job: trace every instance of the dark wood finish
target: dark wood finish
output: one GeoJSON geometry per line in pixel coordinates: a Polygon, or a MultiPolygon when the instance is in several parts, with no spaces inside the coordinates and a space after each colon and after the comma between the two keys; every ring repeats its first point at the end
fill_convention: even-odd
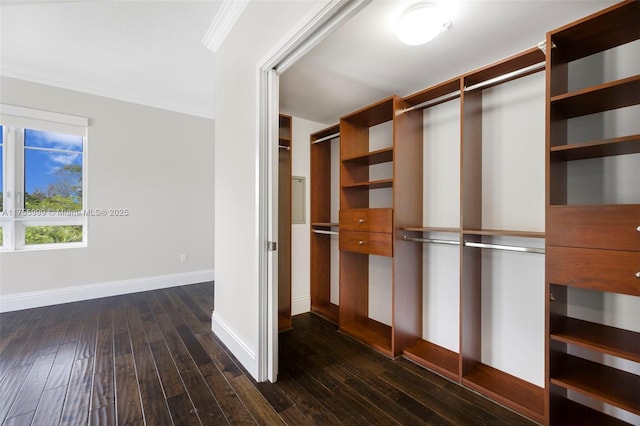
{"type": "Polygon", "coordinates": [[[640,153],[640,134],[632,135],[615,138],[554,146],[550,148],[550,155],[552,160],[561,161],[571,161],[594,158],[640,153]]]}
{"type": "Polygon", "coordinates": [[[616,81],[610,81],[568,92],[569,82],[568,66],[570,62],[640,39],[640,1],[625,1],[547,33],[547,46],[555,45],[547,59],[547,86],[546,91],[547,111],[546,126],[547,152],[546,288],[549,298],[546,307],[547,320],[545,326],[547,354],[545,364],[546,386],[546,424],[623,424],[616,419],[568,399],[569,389],[584,394],[597,404],[606,402],[638,414],[640,399],[637,389],[640,382],[638,376],[616,370],[599,363],[583,360],[568,354],[571,347],[579,346],[593,352],[638,361],[639,333],[568,317],[569,304],[581,304],[580,300],[569,300],[568,286],[575,286],[593,291],[640,295],[639,279],[635,275],[640,269],[640,234],[637,229],[640,218],[640,205],[603,205],[593,206],[567,205],[567,170],[569,161],[640,153],[639,135],[614,134],[610,139],[568,143],[567,132],[569,118],[640,104],[640,76],[636,75],[616,81]]]}
{"type": "Polygon", "coordinates": [[[628,43],[640,38],[640,27],[637,20],[640,15],[640,3],[634,0],[627,0],[557,29],[550,33],[556,43],[562,50],[565,62],[572,61],[628,43]]]}
{"type": "Polygon", "coordinates": [[[594,290],[640,296],[640,279],[636,275],[640,270],[640,252],[578,248],[568,247],[547,246],[546,273],[547,279],[550,283],[585,288],[594,290]]]}
{"type": "Polygon", "coordinates": [[[453,380],[457,381],[459,378],[458,370],[459,366],[459,357],[458,353],[452,351],[422,339],[418,339],[415,343],[404,348],[403,355],[408,359],[414,362],[453,380]]]}
{"type": "Polygon", "coordinates": [[[598,411],[577,403],[565,398],[560,401],[554,406],[554,410],[551,416],[551,423],[561,425],[599,426],[629,426],[629,423],[622,421],[598,411]]]}
{"type": "Polygon", "coordinates": [[[356,321],[352,322],[341,322],[340,330],[352,336],[376,350],[390,357],[393,357],[392,346],[392,327],[379,322],[370,318],[360,318],[356,321]]]}
{"type": "Polygon", "coordinates": [[[636,414],[640,416],[640,392],[636,392],[640,387],[640,377],[636,375],[581,358],[569,355],[564,355],[562,361],[552,368],[550,380],[553,384],[573,390],[636,414]]]}
{"type": "Polygon", "coordinates": [[[548,245],[619,250],[640,251],[640,205],[607,205],[585,206],[551,206],[547,213],[547,226],[550,232],[547,241],[548,245]]]}
{"type": "Polygon", "coordinates": [[[349,231],[341,231],[339,238],[339,246],[341,251],[345,251],[383,256],[393,256],[393,247],[392,234],[388,233],[349,231]]]}
{"type": "Polygon", "coordinates": [[[319,139],[339,133],[339,125],[335,125],[310,135],[310,185],[311,189],[310,200],[311,233],[310,238],[310,286],[311,310],[334,322],[338,322],[339,310],[337,306],[331,303],[331,236],[314,233],[313,229],[330,229],[338,226],[338,223],[331,223],[332,206],[331,201],[331,148],[333,143],[339,143],[337,138],[315,143],[319,139]]]}
{"type": "Polygon", "coordinates": [[[535,420],[541,422],[544,418],[544,389],[516,377],[508,374],[484,364],[477,364],[473,370],[463,376],[462,381],[464,385],[487,395],[498,402],[503,404],[508,407],[518,411],[535,420]]]}
{"type": "Polygon", "coordinates": [[[530,421],[401,358],[393,361],[339,333],[334,325],[310,314],[293,317],[293,330],[280,335],[280,375],[277,383],[256,383],[209,329],[213,306],[213,282],[0,314],[0,343],[3,366],[9,365],[0,385],[0,406],[3,410],[2,424],[36,424],[59,425],[96,423],[149,425],[172,424],[228,424],[237,425],[260,424],[333,424],[337,425],[386,424],[487,424],[532,425],[530,421]],[[94,357],[75,359],[83,353],[82,339],[96,342],[112,335],[115,375],[101,382],[114,390],[110,400],[118,423],[106,416],[104,408],[91,409],[90,403],[97,388],[91,384],[97,368],[94,357]],[[149,386],[140,380],[147,369],[153,373],[159,388],[149,399],[140,399],[140,393],[149,386]],[[41,390],[28,386],[25,377],[43,377],[44,385],[41,390]],[[36,405],[22,405],[16,396],[29,392],[36,405]],[[6,417],[9,410],[24,414],[6,417]],[[27,357],[30,363],[20,365],[27,357]]]}
{"type": "Polygon", "coordinates": [[[558,341],[583,347],[596,352],[604,353],[636,362],[640,364],[640,333],[600,324],[567,317],[560,317],[550,332],[550,338],[558,341]]]}
{"type": "Polygon", "coordinates": [[[374,208],[370,209],[357,209],[341,210],[339,214],[340,220],[340,229],[367,232],[378,232],[391,233],[393,230],[393,209],[387,208],[374,208]]]}
{"type": "Polygon", "coordinates": [[[607,83],[578,90],[568,93],[555,96],[550,99],[550,104],[552,108],[556,109],[566,118],[572,118],[634,105],[640,103],[640,77],[639,75],[607,83]]]}
{"type": "Polygon", "coordinates": [[[279,149],[279,170],[278,193],[278,296],[279,330],[288,330],[291,326],[291,268],[292,256],[291,245],[292,201],[291,197],[292,191],[292,117],[280,113],[279,120],[281,138],[288,138],[288,149],[279,149]]]}

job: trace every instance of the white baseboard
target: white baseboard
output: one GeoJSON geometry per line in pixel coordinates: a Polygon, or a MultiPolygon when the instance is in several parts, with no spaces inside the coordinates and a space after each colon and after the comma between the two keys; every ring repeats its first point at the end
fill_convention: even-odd
{"type": "Polygon", "coordinates": [[[296,315],[308,312],[310,311],[310,297],[301,297],[303,298],[292,299],[292,303],[291,312],[292,315],[296,315]]]}
{"type": "Polygon", "coordinates": [[[0,295],[0,312],[6,312],[92,299],[171,287],[206,282],[214,280],[214,269],[141,278],[86,285],[7,295],[0,295]]]}
{"type": "Polygon", "coordinates": [[[256,354],[234,331],[222,317],[214,311],[212,315],[212,330],[214,333],[254,378],[258,378],[257,371],[256,354]]]}

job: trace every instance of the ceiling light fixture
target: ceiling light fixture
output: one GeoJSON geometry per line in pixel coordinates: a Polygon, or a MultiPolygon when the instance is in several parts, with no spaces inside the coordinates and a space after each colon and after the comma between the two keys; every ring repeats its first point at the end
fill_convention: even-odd
{"type": "Polygon", "coordinates": [[[410,6],[400,15],[397,22],[396,31],[398,38],[404,43],[408,45],[421,45],[435,38],[440,32],[449,28],[452,24],[447,15],[438,3],[429,1],[421,1],[410,6]]]}

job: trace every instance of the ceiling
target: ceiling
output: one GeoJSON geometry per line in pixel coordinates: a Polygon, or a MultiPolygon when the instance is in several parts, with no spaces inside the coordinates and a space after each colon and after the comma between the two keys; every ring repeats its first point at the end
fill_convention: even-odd
{"type": "MultiPolygon", "coordinates": [[[[223,2],[219,0],[108,1],[102,0],[0,0],[0,73],[4,75],[206,117],[213,117],[213,77],[214,55],[201,43],[223,2]]],[[[474,0],[457,0],[460,6],[452,27],[434,40],[422,46],[403,46],[392,33],[393,19],[407,5],[416,0],[373,0],[366,8],[331,35],[281,76],[281,111],[326,124],[336,123],[340,116],[392,94],[406,95],[533,46],[544,38],[545,32],[614,3],[607,0],[474,0]]]]}
{"type": "Polygon", "coordinates": [[[393,32],[394,20],[413,0],[373,0],[370,4],[285,72],[280,78],[280,106],[282,112],[322,123],[333,124],[342,116],[393,94],[405,96],[532,47],[544,40],[547,32],[609,6],[617,1],[595,0],[459,0],[452,27],[433,40],[421,46],[406,46],[399,41],[393,32]]]}
{"type": "Polygon", "coordinates": [[[201,43],[222,2],[220,1],[107,1],[101,0],[67,1],[22,1],[0,0],[0,73],[4,75],[206,117],[213,117],[213,54],[201,43]]]}

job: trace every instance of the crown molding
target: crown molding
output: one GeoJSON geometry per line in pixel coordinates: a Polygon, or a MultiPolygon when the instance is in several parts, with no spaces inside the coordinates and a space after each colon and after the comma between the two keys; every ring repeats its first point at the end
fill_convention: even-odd
{"type": "Polygon", "coordinates": [[[177,103],[170,100],[160,98],[139,93],[134,93],[115,87],[101,86],[77,82],[65,77],[43,72],[39,72],[19,66],[3,62],[0,66],[0,76],[8,77],[31,82],[89,94],[146,106],[190,115],[210,119],[214,119],[213,105],[210,109],[186,104],[177,103]]]}
{"type": "Polygon", "coordinates": [[[249,0],[225,0],[218,11],[204,37],[202,43],[210,50],[215,53],[231,30],[248,4],[249,0]]]}

